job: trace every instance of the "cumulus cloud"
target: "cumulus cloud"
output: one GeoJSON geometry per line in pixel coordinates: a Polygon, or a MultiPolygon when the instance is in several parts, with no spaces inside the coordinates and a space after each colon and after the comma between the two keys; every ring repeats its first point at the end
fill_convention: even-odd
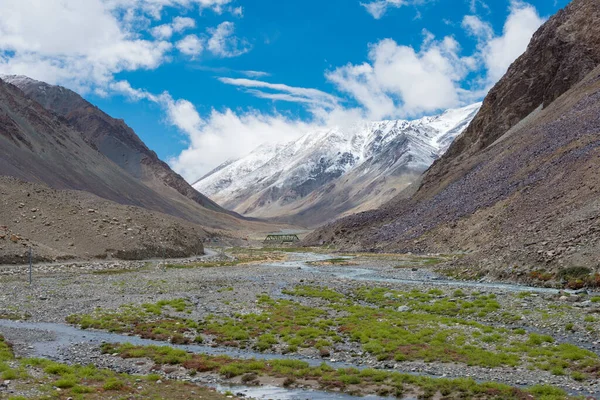
{"type": "Polygon", "coordinates": [[[307,123],[276,113],[269,115],[253,111],[238,113],[228,109],[222,111],[212,110],[210,114],[205,120],[197,119],[194,112],[184,102],[176,106],[178,110],[177,115],[173,115],[175,122],[187,127],[187,134],[190,142],[188,148],[177,157],[169,161],[171,165],[178,173],[192,181],[202,176],[225,160],[238,158],[264,143],[276,143],[287,142],[317,128],[317,124],[307,123]],[[195,124],[190,125],[193,120],[195,124]]]}
{"type": "Polygon", "coordinates": [[[243,17],[243,12],[244,14],[243,7],[234,7],[230,10],[233,15],[237,17],[243,17]]]}
{"type": "Polygon", "coordinates": [[[510,14],[504,26],[502,36],[490,38],[484,34],[483,39],[486,41],[481,44],[481,57],[483,58],[487,72],[487,83],[492,84],[501,78],[506,72],[513,61],[525,51],[535,31],[544,23],[544,19],[540,16],[535,8],[531,5],[521,1],[513,0],[510,6],[510,14]]]}
{"type": "Polygon", "coordinates": [[[204,41],[197,36],[192,34],[193,35],[188,35],[184,38],[176,43],[176,47],[180,52],[193,58],[199,55],[203,51],[204,47],[204,41]]]}
{"type": "Polygon", "coordinates": [[[463,18],[462,27],[470,34],[476,37],[480,40],[491,40],[494,34],[492,27],[489,23],[482,21],[478,16],[472,15],[468,15],[463,18]]]}
{"type": "Polygon", "coordinates": [[[172,22],[173,30],[178,33],[190,28],[194,28],[196,26],[196,22],[194,19],[187,17],[175,17],[172,22]]]}
{"type": "Polygon", "coordinates": [[[463,18],[462,25],[466,31],[478,40],[478,51],[476,55],[484,66],[487,73],[483,80],[485,86],[493,85],[505,74],[512,62],[524,52],[534,33],[545,21],[532,5],[518,0],[512,0],[509,9],[509,15],[504,25],[502,35],[495,36],[492,26],[475,15],[468,15],[463,18]]]}
{"type": "Polygon", "coordinates": [[[125,29],[106,4],[99,0],[89,0],[84,2],[77,0],[46,0],[42,2],[29,0],[0,0],[0,71],[5,73],[24,74],[53,83],[63,83],[82,91],[93,83],[104,85],[112,80],[115,73],[140,69],[154,69],[165,61],[166,55],[172,48],[171,43],[161,40],[144,40],[125,29]]]}
{"type": "Polygon", "coordinates": [[[425,32],[425,38],[420,49],[416,50],[409,46],[403,46],[390,39],[383,40],[371,46],[369,53],[369,62],[357,65],[349,64],[326,73],[327,78],[336,85],[339,90],[352,96],[367,112],[368,118],[374,119],[398,116],[411,116],[423,113],[456,106],[464,102],[466,92],[461,86],[461,82],[473,67],[470,57],[460,57],[460,45],[450,36],[438,41],[433,38],[430,33],[425,32]]]}
{"type": "MultiPolygon", "coordinates": [[[[250,46],[245,39],[240,39],[234,35],[235,25],[231,22],[224,22],[214,28],[208,28],[207,31],[209,35],[201,37],[194,34],[188,35],[176,43],[175,46],[180,52],[193,58],[201,54],[205,49],[217,57],[226,58],[237,57],[250,51],[250,46]]],[[[241,71],[248,76],[252,76],[252,74],[261,74],[261,72],[253,71],[241,71]]]]}
{"type": "Polygon", "coordinates": [[[154,94],[142,89],[133,88],[128,81],[119,81],[111,84],[110,89],[135,101],[146,100],[159,105],[165,112],[166,122],[176,127],[185,134],[188,140],[188,147],[178,156],[168,160],[173,169],[190,181],[196,180],[224,161],[240,157],[261,144],[287,142],[300,136],[309,131],[327,126],[330,121],[319,121],[305,122],[276,112],[267,115],[257,111],[235,112],[229,108],[220,111],[212,109],[208,116],[202,117],[193,103],[185,99],[174,99],[168,92],[154,94]]]}
{"type": "Polygon", "coordinates": [[[173,27],[169,24],[163,24],[152,28],[151,32],[152,36],[158,39],[168,40],[172,37],[174,32],[173,27]]]}
{"type": "Polygon", "coordinates": [[[234,35],[235,29],[234,23],[226,21],[220,24],[215,28],[209,29],[210,37],[207,43],[207,47],[210,52],[218,56],[226,58],[235,57],[239,56],[248,52],[252,49],[250,45],[245,39],[240,39],[234,35]]]}
{"type": "Polygon", "coordinates": [[[174,33],[180,33],[190,28],[194,28],[196,26],[196,22],[194,19],[187,17],[177,17],[169,24],[163,24],[152,28],[151,33],[155,38],[162,39],[170,39],[174,33]]]}
{"type": "MultiPolygon", "coordinates": [[[[170,38],[176,34],[196,26],[195,20],[188,17],[176,17],[170,23],[155,25],[154,20],[160,20],[165,7],[193,8],[211,10],[218,13],[225,11],[236,0],[43,0],[0,0],[0,73],[11,74],[22,74],[54,84],[61,84],[81,92],[92,90],[105,95],[115,75],[121,72],[154,69],[171,59],[170,54],[175,47],[170,38]],[[143,31],[149,31],[154,38],[146,39],[143,31]]],[[[177,48],[186,54],[194,56],[201,52],[203,41],[196,37],[187,37],[177,43],[177,48]]],[[[242,41],[230,35],[221,40],[229,51],[225,56],[230,57],[240,52],[233,44],[242,41]]]]}

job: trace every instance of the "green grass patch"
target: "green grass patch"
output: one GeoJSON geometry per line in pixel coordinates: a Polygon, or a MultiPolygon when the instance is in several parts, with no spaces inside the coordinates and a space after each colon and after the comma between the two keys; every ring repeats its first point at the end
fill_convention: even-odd
{"type": "MultiPolygon", "coordinates": [[[[273,351],[277,348],[286,353],[293,353],[305,348],[315,349],[323,358],[335,353],[337,343],[350,342],[378,360],[441,362],[454,363],[492,368],[523,365],[540,370],[554,370],[571,376],[576,371],[592,378],[599,376],[600,358],[594,353],[573,345],[555,343],[554,338],[548,335],[528,334],[522,329],[512,331],[476,322],[474,318],[505,319],[506,315],[495,296],[458,290],[448,294],[438,289],[427,292],[394,290],[363,287],[345,294],[326,287],[301,285],[283,292],[288,295],[303,298],[320,299],[320,307],[308,306],[292,300],[276,300],[262,294],[258,299],[259,312],[233,315],[228,317],[211,315],[200,321],[165,315],[167,311],[185,312],[190,306],[185,300],[179,299],[138,306],[125,306],[113,311],[100,310],[90,315],[70,317],[69,322],[89,327],[136,334],[145,338],[182,343],[203,342],[206,336],[221,346],[244,348],[252,348],[258,351],[273,351]]],[[[174,357],[172,362],[179,362],[182,355],[174,357]]]]}
{"type": "MultiPolygon", "coordinates": [[[[97,400],[110,398],[139,400],[146,399],[162,399],[179,400],[190,399],[189,395],[192,390],[197,392],[199,396],[207,400],[222,400],[226,397],[197,386],[173,381],[166,380],[159,375],[153,375],[146,378],[139,376],[118,373],[108,370],[100,369],[93,366],[67,365],[44,359],[30,358],[12,361],[20,366],[16,369],[19,374],[11,378],[11,386],[27,391],[31,390],[38,394],[35,399],[62,399],[71,398],[79,400],[86,399],[97,400]],[[162,383],[157,383],[158,379],[162,379],[162,383]],[[55,388],[62,389],[58,393],[55,388]],[[27,374],[28,370],[32,375],[27,374]]],[[[155,353],[158,361],[170,360],[165,356],[172,352],[161,349],[155,353]]],[[[173,364],[178,363],[181,359],[170,358],[173,364]]],[[[3,338],[0,343],[4,342],[3,338]]]]}
{"type": "MultiPolygon", "coordinates": [[[[179,363],[187,369],[197,372],[209,372],[218,373],[228,379],[238,377],[263,375],[283,379],[289,385],[304,381],[318,382],[320,389],[355,393],[365,387],[375,393],[388,393],[400,398],[405,394],[420,392],[423,399],[431,399],[438,393],[442,393],[446,399],[522,399],[526,398],[541,399],[568,399],[567,394],[560,389],[548,386],[536,386],[529,390],[524,390],[497,383],[478,383],[471,379],[437,379],[372,369],[361,370],[354,368],[335,369],[325,364],[312,368],[308,363],[297,360],[241,360],[223,356],[212,356],[187,354],[179,363]]],[[[104,346],[105,353],[116,353],[125,358],[130,358],[132,354],[149,358],[160,365],[163,355],[169,351],[154,346],[148,347],[137,347],[127,344],[108,344],[104,346]]]]}
{"type": "Polygon", "coordinates": [[[147,303],[139,306],[131,305],[124,305],[116,310],[108,310],[99,308],[90,314],[71,315],[66,318],[67,323],[78,325],[83,329],[99,329],[119,333],[132,333],[148,339],[168,341],[179,344],[191,343],[197,335],[198,326],[196,322],[187,318],[172,316],[171,313],[190,313],[192,305],[185,299],[174,299],[172,300],[162,300],[156,303],[147,303]]]}

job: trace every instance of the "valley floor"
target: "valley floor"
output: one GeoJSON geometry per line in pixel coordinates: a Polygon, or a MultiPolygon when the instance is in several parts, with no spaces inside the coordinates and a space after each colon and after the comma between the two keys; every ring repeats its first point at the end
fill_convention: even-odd
{"type": "Polygon", "coordinates": [[[207,257],[185,260],[35,265],[32,283],[29,287],[26,266],[0,266],[0,336],[10,343],[15,357],[0,354],[0,398],[117,398],[121,395],[138,398],[194,398],[190,393],[202,391],[204,399],[221,396],[202,387],[215,387],[229,395],[272,398],[329,398],[331,392],[340,394],[406,398],[526,398],[557,399],[571,396],[600,397],[600,297],[589,294],[495,283],[453,281],[433,271],[446,257],[420,257],[409,255],[335,255],[268,250],[229,249],[209,252],[207,257]],[[91,377],[72,365],[91,365],[116,375],[102,378],[122,382],[113,388],[95,375],[91,377]],[[24,357],[41,357],[34,362],[24,357]]]}

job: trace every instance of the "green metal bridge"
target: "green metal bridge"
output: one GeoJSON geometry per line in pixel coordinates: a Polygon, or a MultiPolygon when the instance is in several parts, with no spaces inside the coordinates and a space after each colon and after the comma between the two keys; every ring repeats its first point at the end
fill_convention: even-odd
{"type": "Polygon", "coordinates": [[[265,244],[270,244],[275,243],[279,244],[290,243],[295,243],[300,241],[299,237],[297,235],[293,234],[284,234],[278,235],[272,234],[274,235],[268,235],[264,241],[265,244]]]}

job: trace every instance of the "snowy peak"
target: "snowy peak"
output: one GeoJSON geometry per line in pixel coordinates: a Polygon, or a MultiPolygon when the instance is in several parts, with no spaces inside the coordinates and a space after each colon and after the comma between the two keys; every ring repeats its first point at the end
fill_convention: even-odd
{"type": "Polygon", "coordinates": [[[385,189],[390,195],[410,183],[408,177],[414,178],[423,172],[438,158],[443,154],[452,142],[468,125],[482,105],[478,103],[463,108],[448,110],[442,114],[411,121],[405,120],[391,120],[371,122],[358,122],[348,127],[336,127],[309,132],[293,142],[274,145],[262,145],[246,156],[236,161],[225,163],[195,183],[194,187],[233,210],[253,217],[277,217],[296,213],[314,207],[313,201],[326,199],[326,192],[332,193],[340,190],[346,194],[339,198],[346,204],[342,209],[353,209],[362,201],[370,202],[385,189]],[[362,191],[362,196],[350,195],[365,185],[372,189],[362,191]],[[397,187],[382,187],[397,182],[397,187]]]}

